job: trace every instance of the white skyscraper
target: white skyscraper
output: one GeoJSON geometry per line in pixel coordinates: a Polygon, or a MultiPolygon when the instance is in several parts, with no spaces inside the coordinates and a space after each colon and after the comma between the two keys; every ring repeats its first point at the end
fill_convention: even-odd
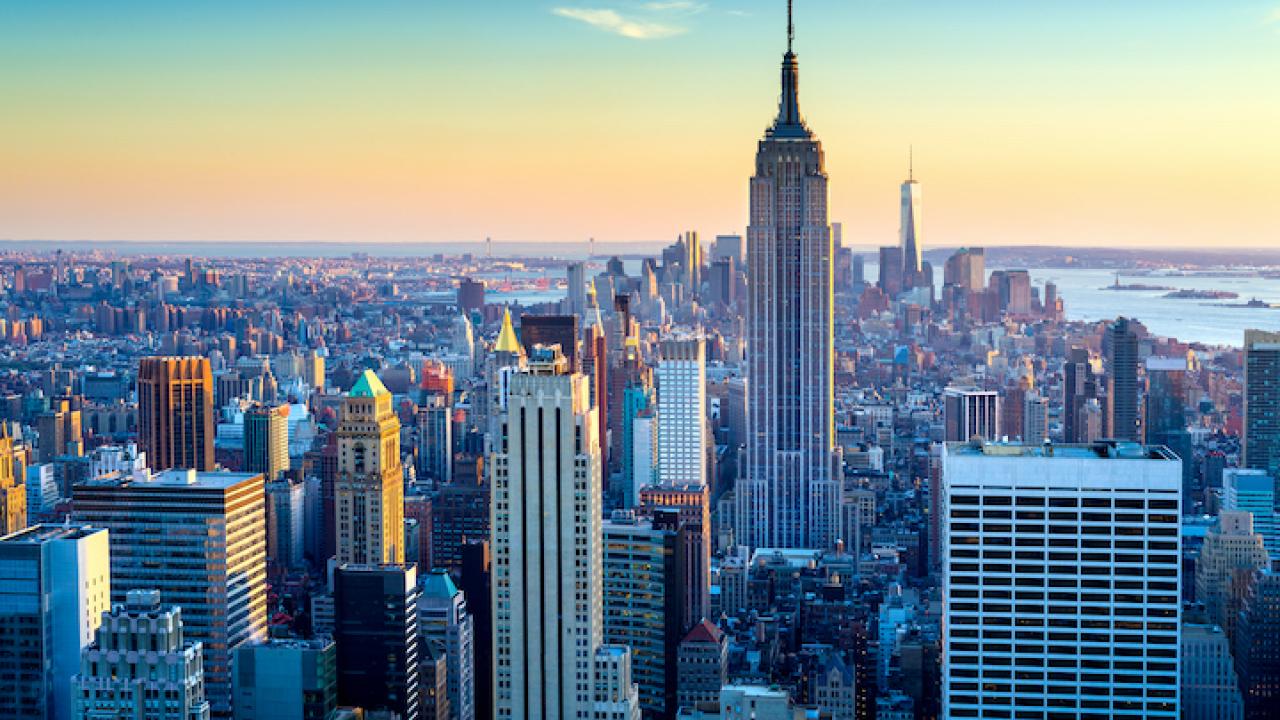
{"type": "Polygon", "coordinates": [[[71,679],[79,668],[81,650],[92,642],[105,610],[110,607],[111,580],[108,532],[101,528],[37,525],[0,539],[0,668],[0,718],[48,718],[52,720],[69,720],[73,717],[71,679]]]}
{"type": "Polygon", "coordinates": [[[948,442],[966,442],[976,437],[989,441],[997,440],[1000,415],[998,393],[993,390],[984,390],[974,387],[949,387],[944,390],[944,411],[945,437],[948,442]]]}
{"type": "Polygon", "coordinates": [[[587,376],[570,372],[565,358],[554,348],[536,346],[526,371],[514,374],[490,465],[492,474],[493,597],[495,683],[493,701],[497,717],[513,720],[592,718],[596,651],[602,641],[602,464],[596,407],[591,405],[587,376]]]}
{"type": "Polygon", "coordinates": [[[1102,442],[1091,445],[1040,446],[948,444],[943,450],[943,586],[944,590],[943,717],[1016,717],[1019,711],[1107,718],[1177,718],[1179,714],[1180,528],[1181,462],[1168,450],[1131,443],[1102,442]]]}
{"type": "Polygon", "coordinates": [[[658,482],[663,485],[691,484],[701,486],[707,484],[706,371],[704,340],[700,337],[664,340],[660,345],[661,356],[656,373],[658,404],[658,482]]]}

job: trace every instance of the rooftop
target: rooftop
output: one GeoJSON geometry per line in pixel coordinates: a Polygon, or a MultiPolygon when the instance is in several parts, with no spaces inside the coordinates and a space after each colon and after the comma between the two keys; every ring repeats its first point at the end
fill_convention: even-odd
{"type": "Polygon", "coordinates": [[[349,397],[367,397],[371,398],[381,395],[389,394],[388,390],[375,373],[371,369],[366,369],[357,380],[354,384],[349,393],[349,397]]]}
{"type": "Polygon", "coordinates": [[[1149,445],[1134,442],[1111,440],[1100,440],[1089,444],[1026,444],[1006,442],[991,443],[959,442],[947,443],[947,452],[951,455],[1023,458],[1056,458],[1112,460],[1178,460],[1177,456],[1163,446],[1149,445]]]}
{"type": "Polygon", "coordinates": [[[90,486],[111,486],[145,488],[151,487],[162,488],[173,488],[186,487],[191,488],[227,490],[251,479],[263,477],[261,473],[256,473],[221,471],[200,471],[189,469],[170,469],[153,474],[149,479],[141,479],[132,475],[124,476],[116,475],[88,481],[84,484],[90,486]]]}
{"type": "Polygon", "coordinates": [[[106,528],[96,528],[88,526],[78,526],[41,524],[30,527],[0,538],[0,542],[8,544],[40,544],[53,540],[77,540],[101,532],[106,532],[106,528]]]}

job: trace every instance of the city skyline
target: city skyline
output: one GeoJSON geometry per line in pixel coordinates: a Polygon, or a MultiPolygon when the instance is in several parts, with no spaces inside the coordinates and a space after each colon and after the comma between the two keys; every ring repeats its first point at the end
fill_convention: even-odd
{"type": "MultiPolygon", "coordinates": [[[[691,227],[708,234],[743,231],[747,208],[741,190],[751,171],[740,150],[759,134],[775,72],[761,53],[783,12],[782,3],[750,2],[502,3],[498,12],[386,2],[373,13],[305,13],[293,3],[267,10],[175,8],[139,1],[113,6],[112,14],[31,6],[10,12],[0,84],[18,110],[0,120],[13,145],[0,184],[0,237],[12,239],[174,241],[482,242],[654,241],[691,227]]],[[[808,62],[806,111],[823,129],[833,176],[831,218],[844,223],[847,244],[887,245],[897,232],[895,193],[914,145],[916,177],[930,186],[929,241],[936,246],[1048,244],[1091,246],[1266,246],[1280,227],[1265,208],[1280,189],[1280,149],[1268,131],[1280,116],[1280,100],[1259,91],[1280,65],[1280,23],[1273,2],[1095,4],[1023,7],[1013,3],[841,3],[812,0],[796,7],[803,33],[795,49],[808,62]]]]}

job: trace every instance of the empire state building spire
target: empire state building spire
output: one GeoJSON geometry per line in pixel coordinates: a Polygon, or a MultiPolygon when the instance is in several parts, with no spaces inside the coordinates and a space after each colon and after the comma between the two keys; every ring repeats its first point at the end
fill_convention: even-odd
{"type": "Polygon", "coordinates": [[[806,137],[810,134],[800,114],[798,103],[798,62],[793,50],[794,32],[792,0],[788,0],[787,33],[787,51],[784,55],[781,73],[781,92],[778,115],[770,132],[770,136],[789,137],[806,137]]]}

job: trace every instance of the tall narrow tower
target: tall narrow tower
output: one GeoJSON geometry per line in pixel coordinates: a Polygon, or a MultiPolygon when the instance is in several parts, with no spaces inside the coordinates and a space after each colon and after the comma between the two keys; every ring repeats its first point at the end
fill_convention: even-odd
{"type": "Polygon", "coordinates": [[[902,253],[904,286],[908,288],[923,286],[921,229],[922,187],[914,178],[913,155],[909,161],[909,177],[901,186],[900,233],[900,246],[902,253]]]}
{"type": "Polygon", "coordinates": [[[798,63],[791,47],[794,32],[788,3],[788,47],[782,63],[779,114],[758,145],[755,173],[750,182],[750,223],[748,228],[750,401],[752,432],[749,441],[749,468],[738,495],[738,530],[741,541],[751,546],[826,547],[836,540],[841,488],[834,465],[833,424],[832,247],[827,208],[828,181],[821,144],[803,121],[798,106],[798,63]]]}
{"type": "Polygon", "coordinates": [[[403,473],[400,454],[400,424],[392,405],[392,395],[372,370],[365,370],[344,400],[342,418],[336,434],[338,445],[338,475],[336,491],[337,555],[338,563],[379,564],[404,562],[403,473]]]}

